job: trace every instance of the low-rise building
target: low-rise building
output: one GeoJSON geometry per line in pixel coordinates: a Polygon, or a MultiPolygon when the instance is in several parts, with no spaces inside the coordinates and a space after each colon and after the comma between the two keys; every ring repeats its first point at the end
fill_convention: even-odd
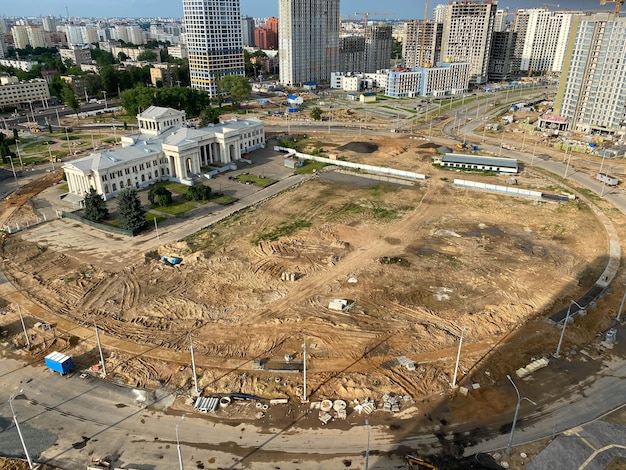
{"type": "Polygon", "coordinates": [[[0,79],[0,106],[7,106],[23,104],[31,102],[41,102],[45,104],[50,97],[50,94],[47,82],[43,79],[34,79],[26,81],[19,81],[17,77],[9,76],[2,76],[0,79]]]}
{"type": "Polygon", "coordinates": [[[67,49],[60,49],[59,51],[62,61],[69,59],[74,65],[91,64],[92,61],[91,56],[91,51],[88,47],[73,46],[67,49]]]}
{"type": "Polygon", "coordinates": [[[519,170],[517,159],[461,154],[446,153],[439,159],[435,159],[434,163],[448,168],[479,171],[489,171],[503,173],[517,174],[519,170]]]}
{"type": "Polygon", "coordinates": [[[264,122],[256,118],[243,120],[235,119],[198,129],[186,127],[185,113],[174,109],[152,106],[137,116],[140,133],[121,137],[122,148],[93,154],[67,163],[63,167],[69,188],[67,199],[77,203],[83,200],[86,193],[93,188],[106,199],[116,197],[119,192],[127,188],[142,189],[162,180],[173,181],[193,186],[193,178],[202,173],[207,166],[227,164],[241,159],[244,154],[265,146],[264,122]]]}

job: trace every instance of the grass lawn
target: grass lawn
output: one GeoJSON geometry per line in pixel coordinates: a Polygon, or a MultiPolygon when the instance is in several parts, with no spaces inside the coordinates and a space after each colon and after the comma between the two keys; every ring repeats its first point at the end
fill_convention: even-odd
{"type": "Polygon", "coordinates": [[[146,212],[145,217],[146,221],[150,223],[150,224],[154,224],[154,223],[155,218],[158,224],[167,219],[163,216],[158,214],[155,214],[150,212],[146,212]]]}
{"type": "Polygon", "coordinates": [[[155,205],[151,206],[151,210],[152,209],[174,216],[183,214],[195,208],[196,207],[189,204],[182,202],[174,201],[167,206],[161,206],[155,205]]]}
{"type": "Polygon", "coordinates": [[[255,175],[249,174],[241,174],[236,177],[237,181],[244,183],[250,182],[250,183],[260,187],[264,188],[273,184],[278,180],[276,180],[269,178],[260,177],[255,175]]]}
{"type": "Polygon", "coordinates": [[[185,185],[178,183],[167,181],[162,181],[155,183],[152,187],[156,188],[157,187],[164,187],[173,193],[180,194],[186,194],[189,187],[185,185]]]}
{"type": "Polygon", "coordinates": [[[211,200],[221,205],[228,205],[238,201],[238,199],[233,197],[222,195],[224,196],[218,196],[212,199],[211,200]]]}
{"type": "Polygon", "coordinates": [[[320,170],[327,165],[326,163],[306,160],[303,166],[295,169],[295,174],[311,174],[320,170]]]}
{"type": "MultiPolygon", "coordinates": [[[[29,152],[29,153],[38,152],[47,152],[48,148],[47,141],[38,141],[34,142],[30,142],[26,145],[20,146],[20,151],[24,153],[29,152]]],[[[57,142],[52,139],[50,139],[51,145],[57,142]]]]}

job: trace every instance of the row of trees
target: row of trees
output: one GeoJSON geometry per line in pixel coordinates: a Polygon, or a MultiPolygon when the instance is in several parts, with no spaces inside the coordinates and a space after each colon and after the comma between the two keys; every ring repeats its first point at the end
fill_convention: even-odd
{"type": "Polygon", "coordinates": [[[178,87],[168,88],[149,88],[138,86],[137,87],[121,92],[121,99],[122,105],[129,114],[133,115],[153,105],[167,107],[184,110],[189,117],[194,117],[199,116],[202,111],[210,107],[210,101],[208,95],[202,91],[189,88],[178,87]]]}
{"type": "MultiPolygon", "coordinates": [[[[119,193],[117,200],[118,224],[120,228],[136,233],[146,228],[147,224],[145,217],[145,211],[142,207],[136,189],[128,188],[119,193]]],[[[89,220],[96,222],[101,222],[105,220],[109,217],[109,212],[105,202],[101,195],[92,187],[85,197],[84,202],[84,217],[89,220]]]]}
{"type": "MultiPolygon", "coordinates": [[[[119,193],[117,200],[118,224],[120,228],[136,233],[146,228],[147,222],[145,217],[146,213],[141,204],[136,190],[132,188],[127,188],[119,193]]],[[[105,201],[101,195],[92,187],[89,192],[85,195],[84,204],[84,217],[88,220],[95,222],[101,222],[109,218],[109,212],[105,201]]],[[[148,198],[151,204],[164,207],[172,203],[173,200],[171,191],[162,186],[153,186],[148,193],[148,198]]],[[[197,185],[188,188],[186,195],[187,200],[197,201],[208,200],[212,197],[212,192],[210,187],[203,185],[197,185]]]]}

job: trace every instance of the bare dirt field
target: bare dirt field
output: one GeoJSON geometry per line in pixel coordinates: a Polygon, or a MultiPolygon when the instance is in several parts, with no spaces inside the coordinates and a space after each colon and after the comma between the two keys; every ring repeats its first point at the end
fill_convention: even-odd
{"type": "MultiPolygon", "coordinates": [[[[269,372],[250,370],[251,360],[264,359],[270,367],[282,368],[287,354],[300,363],[305,335],[309,354],[309,390],[315,398],[361,399],[395,393],[418,398],[450,389],[459,334],[465,328],[465,351],[460,378],[474,367],[493,347],[507,341],[511,332],[594,283],[606,264],[607,237],[592,212],[578,200],[559,204],[460,189],[449,183],[455,177],[506,184],[506,177],[441,171],[430,166],[431,148],[405,139],[361,139],[379,146],[371,153],[335,150],[347,141],[325,136],[323,141],[309,143],[349,160],[427,173],[430,179],[410,187],[324,171],[303,185],[174,244],[145,253],[129,239],[127,249],[136,251],[136,262],[111,269],[56,250],[52,240],[45,243],[25,242],[18,234],[3,241],[2,267],[9,280],[41,306],[79,323],[94,315],[100,328],[109,335],[178,352],[189,351],[188,333],[192,331],[196,355],[224,360],[225,367],[206,368],[200,372],[200,387],[207,392],[245,392],[267,397],[295,397],[302,392],[299,374],[277,382],[269,372]],[[329,309],[332,299],[347,299],[354,304],[347,312],[329,309]],[[405,356],[419,364],[414,372],[399,366],[396,356],[405,356]],[[183,257],[183,264],[173,268],[158,259],[163,255],[183,257]],[[295,273],[296,281],[282,281],[281,273],[295,273]]],[[[191,387],[189,368],[114,351],[107,357],[109,374],[116,380],[139,386],[191,387]]],[[[34,354],[40,357],[50,350],[71,350],[81,367],[98,362],[94,347],[69,334],[31,328],[34,354]]],[[[512,347],[505,360],[489,366],[492,377],[508,372],[553,349],[556,332],[541,323],[523,348],[512,347]]],[[[521,186],[556,193],[562,189],[529,170],[517,178],[521,186]]]]}

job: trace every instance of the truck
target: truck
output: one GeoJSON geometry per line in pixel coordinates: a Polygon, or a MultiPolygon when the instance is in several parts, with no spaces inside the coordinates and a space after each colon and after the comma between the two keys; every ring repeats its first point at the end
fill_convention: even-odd
{"type": "Polygon", "coordinates": [[[45,364],[49,369],[62,375],[64,375],[70,372],[74,369],[74,364],[72,358],[60,352],[52,352],[45,357],[45,364]]]}
{"type": "Polygon", "coordinates": [[[619,180],[616,178],[608,174],[604,173],[598,173],[596,176],[596,180],[600,181],[609,186],[616,186],[619,184],[619,180]]]}

